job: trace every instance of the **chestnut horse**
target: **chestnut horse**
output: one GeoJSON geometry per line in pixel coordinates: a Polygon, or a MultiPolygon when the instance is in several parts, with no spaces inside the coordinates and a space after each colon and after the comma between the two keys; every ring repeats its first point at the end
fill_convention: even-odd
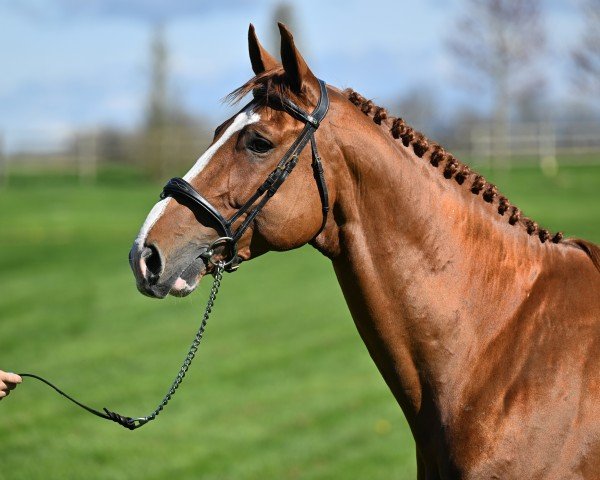
{"type": "MultiPolygon", "coordinates": [[[[600,478],[600,248],[586,241],[553,235],[525,216],[488,182],[418,132],[353,91],[327,86],[330,108],[315,135],[322,160],[331,208],[322,229],[322,200],[311,163],[311,148],[303,148],[294,171],[251,223],[238,242],[240,259],[247,260],[272,250],[290,250],[308,243],[330,258],[355,323],[370,354],[406,416],[416,442],[418,478],[468,478],[531,479],[600,478]]],[[[251,25],[249,33],[250,60],[256,76],[233,94],[235,100],[253,91],[256,99],[246,108],[216,129],[213,143],[184,178],[226,217],[232,214],[251,197],[306,125],[281,107],[283,97],[311,113],[320,97],[319,83],[296,48],[291,33],[281,24],[281,64],[261,47],[251,25]]],[[[140,291],[154,297],[190,294],[203,276],[215,270],[201,255],[219,234],[216,229],[176,198],[164,198],[152,209],[129,255],[140,291]]]]}

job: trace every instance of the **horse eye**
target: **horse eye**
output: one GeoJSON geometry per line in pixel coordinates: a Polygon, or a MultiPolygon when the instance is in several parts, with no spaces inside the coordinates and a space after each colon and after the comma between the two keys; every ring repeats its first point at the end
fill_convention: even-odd
{"type": "Polygon", "coordinates": [[[273,148],[271,142],[264,138],[254,133],[249,139],[246,145],[247,148],[254,153],[263,154],[267,152],[273,148]]]}

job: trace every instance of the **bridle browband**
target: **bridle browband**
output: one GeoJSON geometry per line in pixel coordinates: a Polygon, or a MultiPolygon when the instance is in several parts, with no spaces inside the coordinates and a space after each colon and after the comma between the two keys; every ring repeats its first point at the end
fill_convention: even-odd
{"type": "MultiPolygon", "coordinates": [[[[285,111],[306,124],[302,131],[264,182],[250,198],[228,220],[184,179],[174,177],[166,184],[161,194],[161,198],[172,197],[192,203],[194,213],[206,214],[215,226],[221,236],[214,241],[201,256],[215,267],[213,273],[214,278],[209,297],[202,320],[192,343],[177,375],[163,399],[151,414],[143,417],[129,417],[105,408],[101,411],[90,407],[78,401],[41,376],[29,373],[21,373],[20,376],[34,378],[46,384],[68,400],[96,416],[116,423],[130,430],[135,430],[156,419],[171,399],[183,380],[195,356],[201,341],[221,283],[223,272],[236,270],[242,260],[237,255],[237,243],[243,234],[268,201],[277,191],[297,164],[298,157],[307,143],[311,141],[312,165],[322,204],[323,220],[320,228],[315,237],[322,231],[326,224],[329,208],[329,199],[322,164],[317,149],[314,134],[328,111],[329,101],[325,84],[322,80],[318,80],[320,89],[320,98],[314,111],[310,115],[284,96],[280,100],[285,111]],[[225,246],[226,256],[217,260],[213,259],[215,248],[225,246]],[[233,224],[245,214],[245,218],[234,232],[233,224]]],[[[251,107],[252,101],[244,109],[251,107]]]]}
{"type": "MultiPolygon", "coordinates": [[[[266,179],[249,199],[227,220],[214,206],[189,183],[181,178],[172,178],[164,187],[160,195],[162,199],[169,197],[185,201],[193,212],[201,218],[203,213],[212,223],[220,236],[206,250],[201,257],[213,264],[217,264],[212,258],[216,247],[225,247],[225,271],[231,272],[237,269],[242,260],[237,254],[237,243],[255,218],[274,195],[295,167],[299,156],[308,142],[311,142],[312,165],[322,204],[323,220],[320,228],[315,237],[322,231],[325,226],[329,209],[329,198],[322,163],[318,153],[314,134],[327,113],[329,106],[329,100],[325,83],[318,79],[320,95],[315,111],[309,114],[285,96],[279,98],[284,111],[305,124],[304,128],[266,179]],[[245,218],[234,231],[234,225],[245,214],[245,218]]],[[[243,110],[250,108],[254,102],[253,99],[243,110]]]]}

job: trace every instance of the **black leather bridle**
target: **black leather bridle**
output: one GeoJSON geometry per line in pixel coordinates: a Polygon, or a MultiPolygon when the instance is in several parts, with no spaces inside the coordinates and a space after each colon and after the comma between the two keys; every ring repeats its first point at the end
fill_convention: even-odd
{"type": "MultiPolygon", "coordinates": [[[[322,204],[323,220],[317,236],[325,226],[329,209],[329,198],[322,165],[316,146],[315,133],[328,111],[329,103],[325,82],[319,79],[320,96],[315,109],[310,115],[286,97],[278,97],[284,110],[291,115],[305,124],[304,128],[273,170],[255,192],[228,220],[202,195],[183,178],[171,178],[161,192],[160,198],[172,197],[182,201],[200,218],[206,218],[211,221],[220,236],[206,250],[201,256],[210,263],[215,263],[212,259],[216,247],[224,247],[225,271],[235,271],[242,260],[237,254],[237,243],[252,222],[287,178],[297,164],[299,155],[310,140],[312,155],[312,165],[322,204]],[[234,225],[243,215],[247,215],[235,230],[234,225]]],[[[252,106],[252,101],[244,110],[252,106]]]]}

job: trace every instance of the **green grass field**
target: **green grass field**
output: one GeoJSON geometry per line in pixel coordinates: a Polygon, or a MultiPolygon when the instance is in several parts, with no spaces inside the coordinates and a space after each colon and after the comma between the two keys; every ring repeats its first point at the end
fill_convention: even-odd
{"type": "MultiPolygon", "coordinates": [[[[99,420],[72,406],[42,384],[29,380],[0,405],[0,479],[17,479],[350,479],[407,479],[415,477],[414,444],[402,415],[359,339],[328,261],[310,248],[283,254],[271,254],[244,265],[238,273],[226,277],[199,354],[180,391],[158,420],[133,433],[99,420]]],[[[128,249],[161,187],[128,180],[116,181],[113,177],[83,188],[69,179],[15,178],[10,187],[0,191],[0,368],[42,374],[84,401],[134,416],[148,414],[163,396],[191,342],[203,310],[209,282],[188,299],[151,300],[137,293],[127,261],[128,249]]],[[[535,169],[523,169],[489,175],[509,198],[543,226],[600,242],[600,167],[562,168],[558,176],[548,180],[535,169]]]]}

